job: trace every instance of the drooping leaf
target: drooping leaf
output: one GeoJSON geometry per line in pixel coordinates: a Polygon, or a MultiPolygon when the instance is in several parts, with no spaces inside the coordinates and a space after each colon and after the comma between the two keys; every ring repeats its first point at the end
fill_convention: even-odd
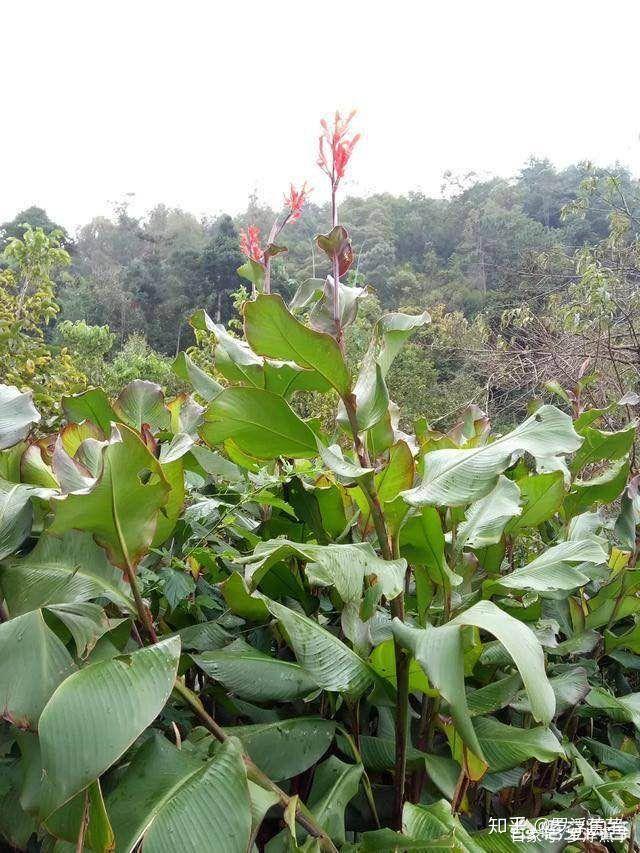
{"type": "Polygon", "coordinates": [[[545,458],[575,451],[582,444],[582,438],[575,432],[570,417],[553,406],[544,405],[513,431],[489,444],[469,449],[455,449],[435,450],[425,455],[425,473],[422,483],[414,489],[404,492],[403,496],[411,505],[433,505],[460,506],[481,498],[488,494],[497,484],[499,475],[506,470],[519,455],[526,452],[537,458],[545,458]]]}
{"type": "Polygon", "coordinates": [[[135,565],[144,554],[151,543],[156,529],[160,508],[166,504],[170,489],[159,462],[149,451],[135,432],[125,425],[120,425],[114,432],[110,441],[103,449],[103,466],[101,475],[94,486],[87,492],[71,493],[53,501],[54,519],[48,531],[55,536],[72,529],[84,530],[92,533],[97,543],[106,549],[112,563],[124,569],[128,563],[135,565]]]}
{"type": "Polygon", "coordinates": [[[0,451],[11,447],[27,437],[33,425],[39,422],[41,418],[40,414],[33,403],[31,392],[22,392],[14,386],[0,384],[0,451]]]}
{"type": "Polygon", "coordinates": [[[525,589],[541,592],[556,592],[560,590],[571,590],[589,583],[589,576],[582,570],[589,565],[598,565],[607,563],[608,556],[599,537],[592,537],[580,540],[570,540],[549,548],[527,565],[517,568],[512,572],[497,579],[488,581],[484,584],[485,594],[498,589],[516,590],[525,589]]]}
{"type": "Polygon", "coordinates": [[[555,697],[545,672],[542,648],[530,628],[502,611],[489,601],[481,601],[448,623],[436,628],[428,626],[424,629],[412,628],[395,619],[392,625],[394,635],[404,646],[412,651],[427,675],[431,684],[449,704],[457,731],[474,754],[482,758],[482,751],[471,722],[464,684],[464,660],[461,628],[468,625],[491,633],[501,642],[517,666],[531,702],[533,717],[548,724],[555,714],[555,697]]]}
{"type": "Polygon", "coordinates": [[[465,545],[471,548],[479,548],[486,547],[499,541],[508,522],[521,513],[520,502],[520,490],[517,484],[500,474],[497,484],[489,494],[472,504],[467,511],[465,519],[458,528],[458,541],[459,547],[465,545]]]}
{"type": "Polygon", "coordinates": [[[208,402],[215,398],[224,388],[220,383],[194,363],[192,359],[184,352],[180,352],[174,361],[172,367],[175,374],[186,382],[189,382],[202,399],[208,402]]]}
{"type": "Polygon", "coordinates": [[[448,565],[445,555],[445,540],[440,517],[435,507],[426,506],[415,512],[405,520],[400,532],[400,547],[401,553],[407,560],[411,564],[425,567],[432,582],[439,586],[451,585],[456,586],[462,583],[462,577],[451,570],[448,565]]]}
{"type": "Polygon", "coordinates": [[[346,694],[355,697],[359,696],[372,685],[376,676],[370,666],[338,638],[311,619],[296,612],[274,601],[265,600],[266,605],[285,630],[298,661],[322,689],[346,694]]]}
{"type": "Polygon", "coordinates": [[[57,687],[77,669],[64,645],[47,626],[40,610],[35,610],[0,624],[0,711],[6,720],[13,721],[18,727],[35,729],[43,709],[57,687]]]}
{"type": "Polygon", "coordinates": [[[173,637],[130,654],[91,664],[66,679],[51,697],[41,715],[38,727],[42,753],[43,770],[46,780],[40,813],[44,819],[112,765],[154,719],[163,707],[171,692],[176,674],[180,650],[180,638],[173,637]]]}
{"type": "Polygon", "coordinates": [[[121,573],[112,566],[106,558],[104,551],[96,545],[89,534],[69,530],[60,539],[45,534],[40,537],[34,549],[24,557],[7,560],[0,568],[0,583],[11,615],[16,616],[46,605],[81,602],[103,597],[130,613],[135,612],[135,607],[121,573]]]}
{"type": "Polygon", "coordinates": [[[209,405],[205,413],[205,422],[199,433],[211,447],[232,439],[242,451],[260,459],[274,459],[280,456],[307,458],[317,454],[315,435],[308,425],[298,417],[282,397],[260,388],[230,387],[221,392],[209,405]]]}
{"type": "Polygon", "coordinates": [[[21,483],[13,483],[0,479],[0,560],[15,552],[30,534],[33,521],[33,509],[31,503],[31,497],[40,497],[47,499],[56,493],[51,489],[46,489],[21,483]]]}

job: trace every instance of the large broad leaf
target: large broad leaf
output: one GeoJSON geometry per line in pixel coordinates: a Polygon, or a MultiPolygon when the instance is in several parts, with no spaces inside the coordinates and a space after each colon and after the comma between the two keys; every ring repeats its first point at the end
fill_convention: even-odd
{"type": "Polygon", "coordinates": [[[119,420],[106,394],[102,388],[91,388],[80,394],[62,398],[62,407],[68,421],[76,423],[88,420],[100,428],[104,434],[108,435],[111,429],[111,423],[119,420]]]}
{"type": "Polygon", "coordinates": [[[471,505],[467,511],[465,519],[458,528],[458,537],[457,541],[460,547],[464,545],[471,548],[480,548],[497,543],[500,539],[507,523],[513,518],[521,513],[520,502],[520,490],[517,484],[500,474],[497,485],[489,494],[471,505]]]}
{"type": "Polygon", "coordinates": [[[402,828],[403,834],[413,839],[436,844],[442,838],[442,846],[439,850],[452,849],[457,850],[461,853],[483,853],[483,848],[476,844],[473,839],[461,823],[458,817],[452,813],[450,803],[445,800],[441,800],[427,806],[405,803],[402,816],[402,828]]]}
{"type": "Polygon", "coordinates": [[[144,423],[148,424],[153,431],[169,427],[170,415],[164,403],[164,395],[160,386],[156,383],[144,380],[138,379],[127,384],[114,402],[113,407],[119,418],[139,431],[144,423]]]}
{"type": "Polygon", "coordinates": [[[252,648],[241,640],[220,650],[206,652],[200,655],[193,655],[194,661],[205,673],[225,686],[228,690],[242,699],[260,702],[285,701],[303,697],[318,690],[318,686],[310,675],[298,664],[272,657],[252,648]]]}
{"type": "MultiPolygon", "coordinates": [[[[358,426],[361,431],[369,430],[380,421],[388,410],[389,398],[385,380],[392,363],[407,339],[416,329],[431,321],[428,312],[416,316],[399,313],[391,313],[382,316],[376,323],[370,344],[363,358],[362,366],[354,388],[356,403],[358,426]]],[[[345,408],[341,404],[338,414],[338,419],[344,428],[348,427],[348,420],[345,408]]]]}
{"type": "Polygon", "coordinates": [[[12,483],[0,478],[0,560],[15,552],[30,534],[33,521],[33,509],[31,503],[31,497],[40,497],[47,499],[56,493],[51,489],[45,489],[21,483],[12,483]]]}
{"type": "Polygon", "coordinates": [[[625,429],[613,432],[602,431],[591,427],[586,427],[580,430],[580,434],[584,436],[584,442],[575,455],[571,463],[571,470],[576,473],[588,465],[603,460],[613,461],[627,455],[632,447],[637,429],[637,424],[633,423],[625,429]]]}
{"type": "Polygon", "coordinates": [[[575,480],[572,485],[571,492],[565,497],[564,508],[568,518],[583,512],[593,505],[602,503],[606,504],[614,501],[621,494],[627,483],[630,467],[630,461],[628,457],[623,457],[599,475],[588,480],[575,480]]]}
{"type": "Polygon", "coordinates": [[[33,403],[31,392],[20,392],[17,387],[0,384],[0,451],[16,444],[26,438],[34,424],[39,422],[41,417],[33,403]]]}
{"type": "Polygon", "coordinates": [[[526,452],[538,459],[545,459],[574,451],[582,444],[582,438],[575,432],[570,417],[553,406],[544,405],[513,431],[489,444],[470,449],[455,449],[435,450],[425,455],[425,473],[422,483],[417,487],[402,494],[406,501],[414,505],[433,505],[460,506],[483,497],[497,485],[499,475],[509,467],[517,457],[526,452]]]}
{"type": "Polygon", "coordinates": [[[427,675],[431,685],[437,689],[449,704],[457,731],[470,749],[482,759],[482,751],[472,724],[464,686],[464,653],[461,628],[472,626],[493,634],[509,652],[519,671],[531,702],[533,717],[548,724],[555,714],[555,696],[546,676],[542,649],[534,633],[525,625],[497,608],[491,601],[481,601],[450,622],[437,628],[430,626],[424,629],[412,628],[395,619],[392,626],[394,635],[404,646],[412,651],[427,675]]]}
{"type": "Polygon", "coordinates": [[[549,548],[531,562],[498,579],[487,581],[484,586],[485,593],[490,594],[496,590],[529,590],[543,593],[575,589],[588,583],[590,579],[583,569],[607,563],[608,555],[601,539],[592,535],[589,539],[570,540],[549,548]]]}
{"type": "Polygon", "coordinates": [[[282,397],[260,388],[232,387],[226,389],[210,403],[205,413],[205,423],[199,433],[211,447],[232,439],[242,451],[260,459],[274,459],[280,456],[303,458],[315,456],[317,452],[315,435],[308,425],[298,417],[282,397]]]}
{"type": "Polygon", "coordinates": [[[521,494],[522,508],[521,514],[511,519],[506,525],[505,532],[512,535],[527,527],[536,527],[545,521],[553,517],[561,508],[564,496],[564,478],[561,471],[556,471],[525,477],[516,481],[521,494]]]}
{"type": "Polygon", "coordinates": [[[345,842],[345,809],[352,798],[357,794],[364,767],[360,764],[347,764],[335,756],[331,756],[316,769],[312,787],[308,800],[309,808],[318,822],[322,826],[334,842],[345,842]]]}
{"type": "Polygon", "coordinates": [[[273,616],[277,618],[287,634],[291,645],[298,661],[322,689],[343,693],[355,697],[360,695],[373,684],[376,676],[371,667],[337,637],[323,628],[316,622],[276,602],[265,599],[266,604],[273,616]]]}
{"type": "Polygon", "coordinates": [[[184,471],[182,458],[177,458],[172,461],[163,461],[161,456],[161,468],[163,476],[171,488],[166,503],[161,507],[157,517],[156,529],[151,543],[152,547],[158,547],[168,540],[175,528],[177,522],[183,511],[185,499],[185,492],[184,471]]]}
{"type": "Polygon", "coordinates": [[[292,556],[306,562],[306,574],[311,584],[322,586],[334,586],[345,603],[361,597],[364,577],[375,578],[383,595],[390,599],[394,598],[402,591],[407,563],[404,558],[387,561],[380,558],[369,543],[316,545],[296,543],[285,539],[278,539],[259,543],[252,554],[237,561],[246,563],[253,587],[257,585],[268,569],[275,564],[292,556]]]}
{"type": "Polygon", "coordinates": [[[172,637],[153,646],[125,655],[90,665],[66,679],[57,689],[47,704],[40,718],[39,729],[45,785],[41,807],[41,817],[46,817],[111,766],[158,715],[170,695],[176,675],[180,651],[180,638],[172,637]]]}
{"type": "Polygon", "coordinates": [[[159,462],[149,451],[135,432],[125,425],[119,425],[102,452],[103,466],[101,475],[94,486],[86,491],[71,493],[53,501],[54,520],[48,532],[59,536],[72,528],[92,532],[96,542],[106,549],[113,564],[125,569],[127,563],[135,565],[145,553],[151,543],[156,529],[159,511],[166,503],[170,489],[159,462]]]}
{"type": "Polygon", "coordinates": [[[223,390],[223,386],[197,365],[193,361],[186,353],[180,352],[173,363],[172,367],[175,374],[186,382],[189,382],[202,399],[208,402],[213,399],[223,390]]]}
{"type": "Polygon", "coordinates": [[[205,850],[244,853],[248,848],[251,821],[248,786],[238,741],[232,738],[221,746],[213,759],[204,764],[184,750],[178,750],[162,737],[155,735],[139,749],[116,788],[108,798],[107,805],[116,838],[116,853],[130,853],[142,839],[144,851],[173,853],[177,848],[195,853],[205,850]]]}
{"type": "Polygon", "coordinates": [[[134,613],[135,607],[121,573],[109,563],[103,550],[97,546],[89,534],[71,531],[59,539],[45,534],[38,541],[35,548],[24,557],[7,560],[0,569],[0,582],[10,614],[15,616],[46,605],[89,601],[97,598],[104,597],[126,611],[134,613]]]}
{"type": "Polygon", "coordinates": [[[335,734],[335,722],[317,717],[308,716],[252,725],[233,727],[227,727],[227,733],[236,737],[241,741],[245,750],[260,769],[268,776],[276,781],[292,778],[305,771],[319,760],[329,747],[335,734]]]}
{"type": "Polygon", "coordinates": [[[548,762],[564,757],[564,752],[560,743],[548,728],[541,726],[524,729],[513,726],[506,725],[491,717],[477,717],[473,723],[484,757],[488,763],[490,772],[499,772],[519,765],[533,757],[542,762],[548,762]]]}
{"type": "Polygon", "coordinates": [[[344,397],[350,390],[350,377],[338,344],[330,335],[316,331],[299,322],[287,309],[281,297],[276,294],[258,294],[255,300],[247,301],[244,306],[244,322],[246,339],[256,353],[271,358],[295,362],[299,367],[315,371],[320,375],[344,397]]]}
{"type": "Polygon", "coordinates": [[[46,608],[49,613],[53,613],[68,629],[74,640],[79,658],[83,659],[87,658],[95,646],[100,637],[114,629],[125,620],[118,619],[112,620],[107,617],[102,607],[96,604],[88,602],[78,602],[52,605],[46,608]]]}
{"type": "Polygon", "coordinates": [[[450,570],[445,555],[445,539],[439,512],[433,507],[425,506],[406,519],[400,531],[400,547],[401,553],[410,564],[425,567],[430,580],[437,585],[442,586],[450,585],[456,586],[462,583],[462,577],[450,570]]]}
{"type": "Polygon", "coordinates": [[[64,645],[45,623],[39,609],[0,624],[0,709],[3,717],[21,727],[35,728],[44,707],[57,687],[77,669],[64,645]]]}

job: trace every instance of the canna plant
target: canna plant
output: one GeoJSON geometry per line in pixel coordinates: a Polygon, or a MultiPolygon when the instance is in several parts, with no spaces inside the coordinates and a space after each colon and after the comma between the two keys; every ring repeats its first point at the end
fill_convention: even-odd
{"type": "Polygon", "coordinates": [[[64,424],[57,434],[47,434],[29,392],[0,385],[0,687],[3,722],[0,797],[0,832],[8,845],[21,850],[165,851],[414,850],[504,851],[564,849],[566,841],[521,844],[491,824],[498,817],[631,819],[640,811],[640,621],[637,527],[640,503],[632,462],[636,424],[605,431],[602,422],[626,411],[540,406],[509,432],[493,435],[487,415],[472,405],[448,433],[435,431],[421,418],[410,433],[399,428],[401,414],[389,397],[385,377],[403,345],[430,317],[393,313],[381,317],[358,369],[346,361],[344,340],[364,292],[345,279],[354,257],[347,230],[339,223],[337,193],[358,137],[349,137],[351,120],[323,124],[319,160],[332,185],[332,224],[316,242],[327,257],[328,276],[303,283],[289,304],[270,290],[269,263],[283,225],[296,219],[308,190],[293,191],[264,251],[252,227],[242,237],[253,294],[243,305],[244,337],[238,338],[200,311],[191,320],[195,332],[214,340],[214,362],[207,371],[188,353],[179,354],[173,369],[194,391],[168,401],[157,384],[137,380],[112,400],[99,387],[63,399],[64,424]],[[328,435],[317,420],[300,418],[298,400],[307,392],[324,395],[335,408],[335,431],[328,435]]]}

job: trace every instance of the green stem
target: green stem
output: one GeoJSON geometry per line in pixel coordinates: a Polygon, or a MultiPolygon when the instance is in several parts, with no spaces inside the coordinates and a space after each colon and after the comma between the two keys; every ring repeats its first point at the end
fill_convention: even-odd
{"type": "MultiPolygon", "coordinates": [[[[409,656],[394,638],[395,665],[397,689],[396,694],[395,747],[395,765],[394,822],[399,831],[402,826],[402,814],[405,798],[406,763],[408,720],[409,674],[409,656]]],[[[378,539],[383,558],[387,560],[394,560],[393,548],[397,548],[397,542],[392,545],[388,532],[384,515],[373,479],[369,481],[363,479],[362,486],[370,507],[371,516],[378,539]]],[[[366,447],[360,438],[357,420],[355,395],[347,395],[343,399],[352,434],[355,448],[361,467],[371,467],[369,456],[366,447]]],[[[404,622],[404,595],[402,591],[390,603],[393,617],[404,622]]]]}

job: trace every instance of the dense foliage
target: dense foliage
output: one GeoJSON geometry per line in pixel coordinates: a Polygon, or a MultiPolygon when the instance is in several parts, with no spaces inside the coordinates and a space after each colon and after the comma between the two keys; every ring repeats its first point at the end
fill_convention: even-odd
{"type": "MultiPolygon", "coordinates": [[[[23,378],[0,386],[0,671],[3,753],[0,769],[0,834],[17,849],[154,851],[415,850],[503,851],[564,849],[565,841],[523,845],[490,824],[502,817],[633,819],[640,809],[639,693],[635,691],[640,663],[638,541],[639,502],[634,457],[633,397],[590,407],[588,363],[572,389],[557,383],[558,405],[538,405],[512,429],[493,430],[486,414],[472,403],[449,431],[436,430],[426,409],[415,419],[390,394],[395,370],[417,373],[411,347],[436,348],[445,335],[480,346],[483,330],[461,314],[378,312],[351,271],[356,263],[349,233],[338,217],[337,193],[356,140],[339,116],[324,127],[319,162],[332,183],[331,219],[315,242],[328,274],[305,280],[285,300],[276,291],[282,263],[280,240],[295,233],[306,190],[291,193],[264,246],[248,222],[242,232],[243,276],[251,293],[235,297],[244,323],[240,337],[221,324],[221,299],[191,315],[194,345],[173,362],[174,393],[166,376],[128,381],[117,394],[95,386],[62,397],[58,420],[43,421],[23,378]]],[[[59,324],[60,339],[94,357],[97,371],[113,344],[110,330],[59,324]]],[[[140,340],[137,351],[152,364],[152,354],[140,340]]]]}

